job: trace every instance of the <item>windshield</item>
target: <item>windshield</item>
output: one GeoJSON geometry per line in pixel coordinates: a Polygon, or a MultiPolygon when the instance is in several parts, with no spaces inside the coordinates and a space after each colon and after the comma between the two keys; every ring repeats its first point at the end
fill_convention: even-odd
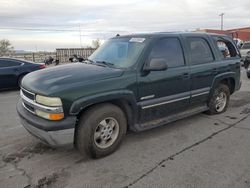
{"type": "Polygon", "coordinates": [[[250,42],[246,43],[244,43],[242,47],[242,49],[250,49],[250,42]]]}
{"type": "Polygon", "coordinates": [[[135,64],[144,47],[145,47],[145,39],[143,38],[114,38],[116,39],[111,39],[106,42],[93,53],[89,58],[89,60],[95,62],[104,63],[108,65],[112,65],[113,67],[120,68],[127,68],[135,64]]]}

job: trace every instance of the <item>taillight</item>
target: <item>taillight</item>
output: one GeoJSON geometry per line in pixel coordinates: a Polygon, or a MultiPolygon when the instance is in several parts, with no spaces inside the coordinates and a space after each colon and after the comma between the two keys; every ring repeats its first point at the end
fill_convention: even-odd
{"type": "Polygon", "coordinates": [[[43,64],[42,64],[38,67],[41,69],[43,69],[47,67],[43,64]]]}

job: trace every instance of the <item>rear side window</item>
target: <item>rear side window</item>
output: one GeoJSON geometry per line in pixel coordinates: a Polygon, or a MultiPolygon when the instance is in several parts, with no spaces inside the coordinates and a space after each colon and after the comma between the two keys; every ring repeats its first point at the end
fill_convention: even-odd
{"type": "Polygon", "coordinates": [[[225,59],[229,58],[238,57],[239,55],[237,50],[233,44],[233,43],[228,40],[225,39],[221,37],[213,37],[213,39],[215,43],[215,44],[220,52],[220,55],[221,59],[225,59]]]}
{"type": "Polygon", "coordinates": [[[184,60],[182,48],[180,42],[178,38],[164,38],[166,39],[161,39],[156,42],[155,45],[154,45],[149,57],[150,60],[154,58],[161,58],[165,59],[169,68],[184,66],[184,60]]]}
{"type": "Polygon", "coordinates": [[[188,46],[190,54],[190,62],[192,65],[208,63],[214,61],[214,57],[212,53],[211,49],[208,43],[205,39],[198,37],[191,37],[187,39],[188,46]]]}
{"type": "Polygon", "coordinates": [[[19,62],[11,60],[0,60],[0,68],[11,67],[17,66],[21,65],[21,62],[19,62]]]}

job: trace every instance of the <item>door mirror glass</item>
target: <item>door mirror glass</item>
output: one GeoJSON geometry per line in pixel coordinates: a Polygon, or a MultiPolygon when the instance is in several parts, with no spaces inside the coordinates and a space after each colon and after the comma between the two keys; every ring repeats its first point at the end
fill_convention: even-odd
{"type": "Polygon", "coordinates": [[[144,69],[146,71],[163,71],[167,69],[167,64],[165,60],[166,59],[160,58],[152,58],[149,63],[144,69]]]}

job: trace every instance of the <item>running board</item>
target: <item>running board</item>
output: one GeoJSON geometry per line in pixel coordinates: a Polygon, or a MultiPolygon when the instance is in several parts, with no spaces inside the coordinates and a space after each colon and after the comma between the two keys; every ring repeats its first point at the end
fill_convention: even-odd
{"type": "Polygon", "coordinates": [[[197,114],[208,110],[207,104],[203,106],[196,107],[194,108],[190,108],[182,112],[171,115],[160,119],[158,119],[141,124],[135,124],[135,131],[141,131],[153,128],[167,124],[171,122],[177,121],[177,120],[181,119],[197,114]]]}

